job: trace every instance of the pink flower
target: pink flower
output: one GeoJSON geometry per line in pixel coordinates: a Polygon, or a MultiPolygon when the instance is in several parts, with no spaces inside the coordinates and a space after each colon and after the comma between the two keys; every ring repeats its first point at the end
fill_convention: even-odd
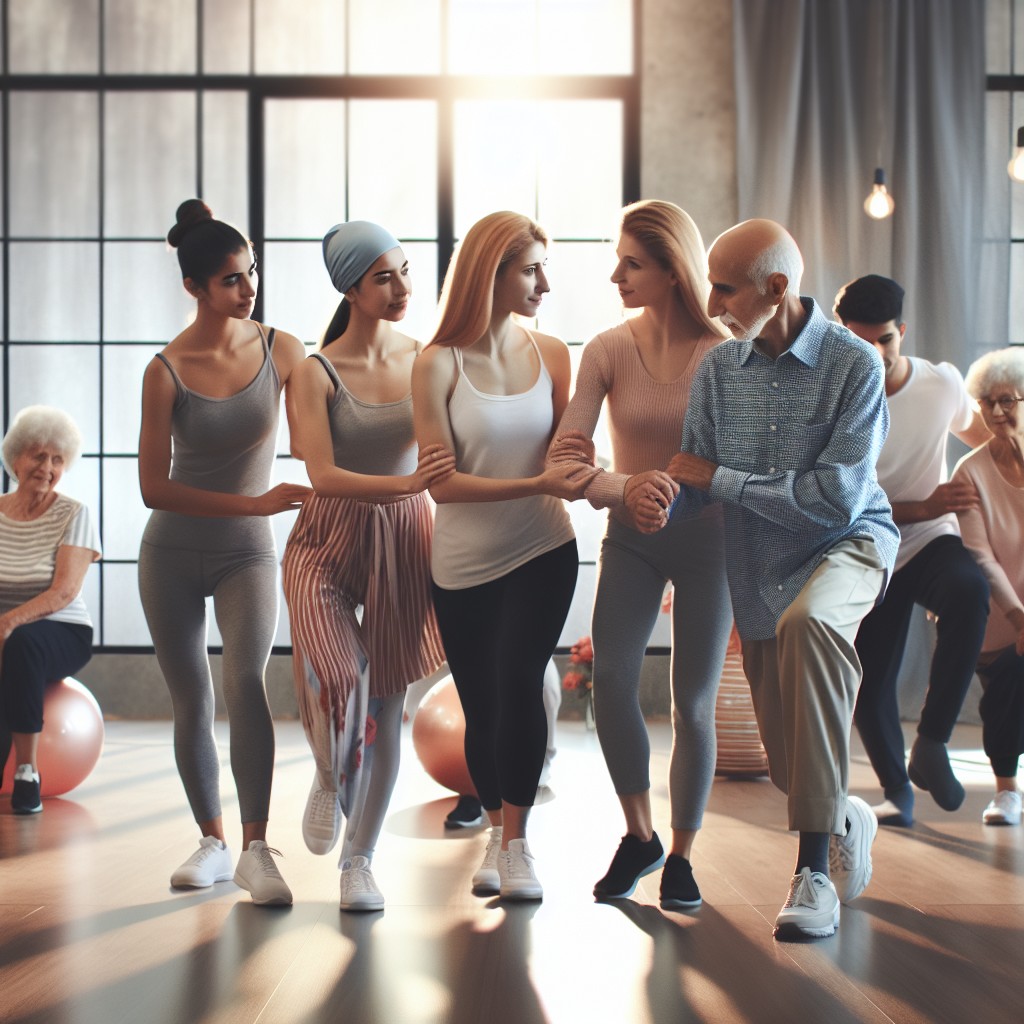
{"type": "Polygon", "coordinates": [[[567,690],[575,690],[585,681],[584,676],[578,672],[571,671],[566,673],[563,679],[563,688],[567,690]]]}
{"type": "Polygon", "coordinates": [[[369,746],[374,743],[377,729],[376,723],[374,718],[367,716],[365,727],[365,745],[369,746]]]}

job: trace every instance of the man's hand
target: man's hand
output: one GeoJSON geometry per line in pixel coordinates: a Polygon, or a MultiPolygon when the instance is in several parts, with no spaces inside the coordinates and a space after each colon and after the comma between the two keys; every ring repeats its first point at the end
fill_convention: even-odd
{"type": "Polygon", "coordinates": [[[687,452],[680,452],[672,458],[665,472],[678,484],[691,487],[703,491],[709,491],[717,465],[705,459],[687,452]]]}
{"type": "Polygon", "coordinates": [[[980,499],[974,484],[969,479],[961,478],[938,486],[926,500],[926,504],[933,518],[950,513],[964,512],[976,507],[980,504],[980,499]]]}

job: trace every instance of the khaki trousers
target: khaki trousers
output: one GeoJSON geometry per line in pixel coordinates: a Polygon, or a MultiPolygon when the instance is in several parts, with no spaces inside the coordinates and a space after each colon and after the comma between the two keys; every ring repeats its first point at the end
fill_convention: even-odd
{"type": "Polygon", "coordinates": [[[886,576],[873,539],[858,538],[844,541],[832,548],[779,620],[774,639],[742,642],[744,671],[749,682],[761,739],[767,753],[771,781],[788,796],[789,828],[794,831],[845,834],[846,802],[849,772],[849,741],[862,669],[854,645],[860,622],[874,606],[886,576]]]}

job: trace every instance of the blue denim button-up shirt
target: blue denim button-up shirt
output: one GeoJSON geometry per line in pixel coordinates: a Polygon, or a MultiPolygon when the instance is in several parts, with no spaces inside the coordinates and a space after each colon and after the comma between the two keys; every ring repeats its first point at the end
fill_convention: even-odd
{"type": "Polygon", "coordinates": [[[774,361],[750,341],[724,342],[705,356],[693,380],[681,448],[718,465],[708,493],[683,487],[671,514],[689,515],[702,503],[719,500],[724,506],[729,584],[738,631],[744,640],[771,639],[779,618],[803,587],[828,550],[847,538],[873,538],[889,577],[900,540],[886,496],[876,480],[875,466],[889,427],[882,362],[873,348],[841,325],[825,318],[812,299],[802,298],[809,318],[792,346],[774,361]]]}

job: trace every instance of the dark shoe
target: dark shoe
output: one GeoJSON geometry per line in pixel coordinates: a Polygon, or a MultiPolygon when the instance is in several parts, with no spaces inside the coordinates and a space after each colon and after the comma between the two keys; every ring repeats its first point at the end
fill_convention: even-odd
{"type": "Polygon", "coordinates": [[[671,853],[666,859],[661,879],[660,894],[660,906],[664,909],[692,909],[701,906],[702,899],[698,886],[693,876],[691,864],[687,859],[671,853]]]}
{"type": "Polygon", "coordinates": [[[594,896],[605,899],[626,898],[632,895],[640,878],[660,868],[665,862],[663,847],[656,833],[646,843],[635,836],[627,833],[621,841],[607,873],[594,887],[594,896]]]}
{"type": "Polygon", "coordinates": [[[14,776],[11,802],[13,814],[34,814],[42,811],[40,776],[32,770],[31,765],[20,765],[14,776]]]}
{"type": "Polygon", "coordinates": [[[960,807],[965,797],[964,787],[956,778],[950,765],[945,744],[928,738],[919,734],[912,746],[908,764],[908,774],[911,782],[919,788],[930,793],[940,808],[952,812],[960,807]]]}
{"type": "Polygon", "coordinates": [[[482,824],[484,820],[484,815],[482,804],[476,796],[470,795],[461,795],[455,807],[447,816],[444,822],[444,827],[451,830],[472,827],[482,824]]]}

